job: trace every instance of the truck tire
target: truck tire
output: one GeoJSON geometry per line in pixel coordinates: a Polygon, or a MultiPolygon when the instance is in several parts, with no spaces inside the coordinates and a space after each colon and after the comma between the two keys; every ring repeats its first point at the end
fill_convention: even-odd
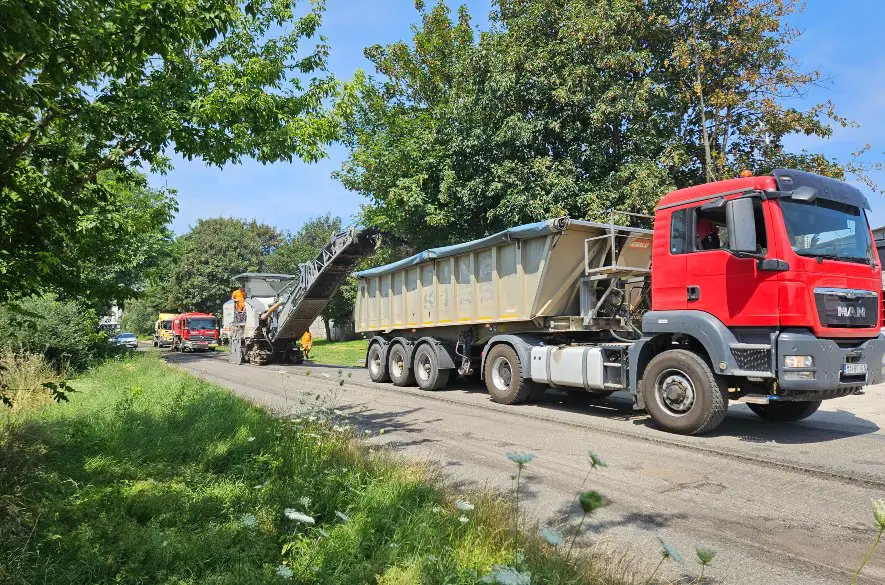
{"type": "Polygon", "coordinates": [[[539,394],[545,390],[544,386],[522,376],[518,354],[510,345],[502,343],[493,347],[486,357],[484,372],[484,379],[489,393],[494,401],[503,404],[517,404],[539,394]]]}
{"type": "Polygon", "coordinates": [[[389,375],[394,385],[399,386],[411,386],[415,385],[414,371],[410,369],[407,360],[407,353],[402,344],[396,343],[390,349],[388,353],[388,367],[389,375]]]}
{"type": "Polygon", "coordinates": [[[382,357],[381,343],[374,343],[369,348],[367,352],[367,365],[369,372],[370,378],[373,382],[380,383],[390,382],[389,370],[382,357]]]}
{"type": "Polygon", "coordinates": [[[646,408],[652,419],[659,427],[671,432],[688,435],[701,434],[712,430],[721,424],[726,415],[728,404],[727,386],[722,378],[714,374],[704,359],[696,353],[681,348],[661,352],[649,362],[642,377],[642,391],[646,408]]]}
{"type": "Polygon", "coordinates": [[[774,402],[767,404],[748,404],[751,410],[757,415],[763,419],[773,422],[790,422],[804,419],[815,413],[822,404],[821,400],[815,401],[804,401],[774,402]]]}
{"type": "Polygon", "coordinates": [[[414,356],[414,366],[413,370],[416,381],[418,385],[421,389],[430,391],[439,389],[445,386],[448,382],[452,369],[439,369],[439,359],[433,347],[429,344],[424,344],[419,347],[414,356]]]}

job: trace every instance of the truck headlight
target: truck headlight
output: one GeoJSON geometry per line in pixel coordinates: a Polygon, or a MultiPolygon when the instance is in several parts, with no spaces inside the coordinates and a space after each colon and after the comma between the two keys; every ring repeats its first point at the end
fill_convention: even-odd
{"type": "Polygon", "coordinates": [[[813,367],[814,361],[812,356],[792,355],[788,355],[783,357],[783,366],[789,368],[808,368],[813,367]]]}

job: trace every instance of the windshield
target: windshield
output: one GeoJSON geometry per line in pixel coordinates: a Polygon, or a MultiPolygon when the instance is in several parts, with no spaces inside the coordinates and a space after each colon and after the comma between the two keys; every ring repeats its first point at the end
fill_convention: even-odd
{"type": "Polygon", "coordinates": [[[117,336],[118,339],[135,339],[136,335],[129,333],[122,333],[117,336]]]}
{"type": "Polygon", "coordinates": [[[872,257],[871,244],[866,216],[862,209],[855,206],[824,199],[818,199],[812,202],[795,201],[788,199],[780,199],[780,205],[792,247],[797,254],[816,257],[827,257],[854,260],[870,261],[872,257]]]}
{"type": "Polygon", "coordinates": [[[193,318],[188,320],[188,329],[192,330],[207,329],[215,329],[216,323],[214,318],[193,318]]]}
{"type": "Polygon", "coordinates": [[[172,321],[170,320],[165,320],[161,322],[161,329],[167,329],[167,330],[172,328],[172,321]]]}

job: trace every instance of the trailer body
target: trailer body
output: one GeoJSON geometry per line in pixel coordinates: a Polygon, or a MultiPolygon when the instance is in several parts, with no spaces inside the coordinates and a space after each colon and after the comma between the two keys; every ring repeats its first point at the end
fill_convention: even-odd
{"type": "Polygon", "coordinates": [[[656,207],[652,230],[636,227],[644,218],[629,213],[603,223],[557,219],[513,228],[480,240],[429,250],[399,262],[357,273],[359,284],[355,314],[356,328],[371,338],[366,359],[372,379],[437,390],[453,375],[479,373],[496,401],[508,403],[524,401],[547,386],[575,389],[599,397],[622,389],[631,392],[636,409],[646,409],[658,425],[679,433],[702,433],[718,426],[730,401],[746,402],[760,417],[775,421],[797,420],[814,413],[821,400],[858,393],[864,385],[882,381],[885,340],[880,334],[882,273],[865,216],[869,203],[857,189],[839,181],[799,171],[777,170],[772,175],[715,182],[667,194],[656,207]]]}

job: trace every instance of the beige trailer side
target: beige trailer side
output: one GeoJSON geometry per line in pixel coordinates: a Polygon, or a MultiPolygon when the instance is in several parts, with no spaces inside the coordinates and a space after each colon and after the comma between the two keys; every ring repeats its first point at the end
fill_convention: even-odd
{"type": "MultiPolygon", "coordinates": [[[[561,222],[565,229],[553,229],[550,233],[506,241],[452,255],[443,256],[377,274],[360,275],[355,312],[356,332],[388,331],[510,322],[526,322],[545,318],[579,314],[578,280],[586,273],[593,257],[604,257],[608,250],[606,225],[587,222],[561,222]],[[588,249],[587,242],[599,237],[598,245],[588,249]]],[[[635,232],[633,241],[649,249],[650,233],[635,232]]]]}

